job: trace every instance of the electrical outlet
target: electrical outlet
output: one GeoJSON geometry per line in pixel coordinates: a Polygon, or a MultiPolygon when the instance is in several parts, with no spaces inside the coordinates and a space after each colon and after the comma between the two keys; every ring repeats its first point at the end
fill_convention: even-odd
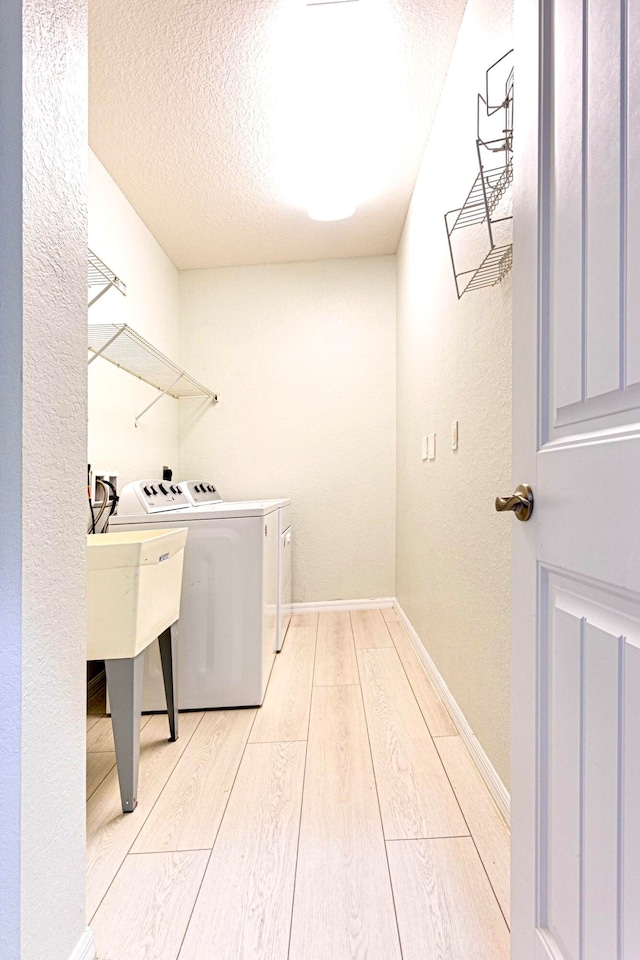
{"type": "Polygon", "coordinates": [[[434,432],[429,434],[428,439],[428,459],[432,461],[436,459],[436,433],[434,432]]]}
{"type": "Polygon", "coordinates": [[[454,420],[452,423],[451,436],[451,449],[455,452],[458,448],[458,421],[454,420]]]}

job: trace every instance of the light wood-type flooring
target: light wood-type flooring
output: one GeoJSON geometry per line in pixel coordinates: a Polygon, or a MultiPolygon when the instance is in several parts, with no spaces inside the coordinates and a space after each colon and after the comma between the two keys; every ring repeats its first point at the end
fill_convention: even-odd
{"type": "Polygon", "coordinates": [[[132,814],[121,814],[110,721],[93,699],[87,719],[87,919],[95,934],[99,960],[507,960],[509,953],[509,839],[507,830],[393,610],[294,615],[282,653],[277,655],[263,708],[180,714],[180,740],[169,744],[166,715],[143,716],[138,807],[132,814]]]}

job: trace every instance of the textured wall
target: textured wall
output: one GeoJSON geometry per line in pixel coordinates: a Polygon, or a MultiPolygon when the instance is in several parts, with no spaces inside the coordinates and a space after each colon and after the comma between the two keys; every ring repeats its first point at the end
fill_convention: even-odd
{"type": "Polygon", "coordinates": [[[0,483],[3,494],[0,498],[0,679],[0,863],[0,952],[7,960],[18,960],[20,944],[20,874],[22,691],[22,518],[22,151],[21,54],[22,4],[17,2],[3,4],[0,22],[0,156],[0,346],[0,483]]]}
{"type": "Polygon", "coordinates": [[[470,293],[457,302],[442,217],[445,211],[461,204],[475,177],[475,94],[483,86],[485,68],[512,46],[510,0],[469,0],[414,195],[398,254],[397,596],[502,779],[509,783],[509,751],[510,516],[497,515],[492,504],[497,493],[510,491],[511,383],[511,279],[494,288],[470,293]],[[434,463],[420,460],[420,438],[429,431],[437,432],[437,455],[434,463]],[[451,452],[450,433],[453,419],[460,420],[459,451],[451,452]]]}
{"type": "MultiPolygon", "coordinates": [[[[177,361],[179,277],[176,269],[94,154],[89,153],[89,238],[91,248],[127,283],[127,297],[111,289],[89,311],[90,322],[127,323],[161,350],[177,361]]],[[[163,463],[177,465],[178,402],[170,398],[163,398],[144,416],[136,429],[133,419],[158,395],[156,390],[98,357],[89,368],[89,427],[88,456],[94,470],[118,470],[121,486],[130,480],[160,475],[163,463]]]]}
{"type": "Polygon", "coordinates": [[[383,257],[184,272],[181,276],[181,362],[222,396],[216,408],[205,408],[186,400],[181,408],[181,474],[215,479],[225,498],[292,496],[296,539],[293,566],[293,600],[302,601],[394,595],[395,445],[395,257],[383,257]]]}
{"type": "Polygon", "coordinates": [[[54,6],[42,0],[7,0],[2,6],[0,29],[0,67],[2,147],[0,151],[1,315],[3,369],[0,390],[3,503],[1,569],[2,675],[8,650],[14,681],[21,674],[21,701],[5,697],[16,689],[2,684],[2,778],[13,782],[10,800],[2,787],[2,894],[0,898],[0,955],[7,960],[68,960],[85,930],[85,727],[86,575],[84,466],[86,453],[86,254],[87,20],[84,0],[62,0],[54,6]],[[15,863],[16,827],[21,826],[21,865],[15,863]],[[16,823],[13,799],[20,788],[21,824],[16,823]],[[14,842],[12,849],[3,841],[8,829],[14,842]],[[7,586],[13,600],[6,606],[7,586]]]}

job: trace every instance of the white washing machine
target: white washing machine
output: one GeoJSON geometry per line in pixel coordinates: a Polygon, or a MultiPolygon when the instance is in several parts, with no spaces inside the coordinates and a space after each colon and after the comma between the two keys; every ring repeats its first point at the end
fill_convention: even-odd
{"type": "MultiPolygon", "coordinates": [[[[212,484],[196,482],[175,483],[155,480],[137,481],[126,486],[121,493],[118,513],[111,521],[111,528],[186,527],[189,532],[185,553],[179,635],[179,670],[178,698],[180,709],[203,709],[260,705],[263,700],[279,637],[280,561],[280,511],[290,505],[288,500],[222,502],[212,484]]],[[[166,710],[160,659],[154,644],[146,654],[143,705],[144,710],[166,710]]]]}

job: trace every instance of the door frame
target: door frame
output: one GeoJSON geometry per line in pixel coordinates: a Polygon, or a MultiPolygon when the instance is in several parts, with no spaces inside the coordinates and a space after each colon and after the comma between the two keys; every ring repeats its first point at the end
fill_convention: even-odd
{"type": "Polygon", "coordinates": [[[0,25],[0,250],[0,462],[2,543],[0,547],[0,699],[4,711],[0,728],[0,851],[4,860],[0,886],[0,940],[3,960],[40,956],[61,960],[94,957],[85,921],[86,592],[86,442],[87,100],[87,0],[4,0],[0,25]]]}
{"type": "MultiPolygon", "coordinates": [[[[550,120],[547,46],[550,36],[551,0],[519,0],[513,12],[516,56],[517,112],[526,123],[517,125],[514,141],[514,203],[513,332],[512,455],[513,485],[528,482],[536,493],[540,414],[539,366],[542,353],[538,330],[545,328],[539,321],[547,301],[546,280],[537,273],[543,247],[548,241],[542,230],[543,214],[549,201],[548,185],[542,182],[545,152],[550,148],[550,120]]],[[[534,960],[537,899],[535,867],[537,843],[537,778],[538,766],[536,726],[538,703],[537,621],[539,613],[539,576],[536,555],[536,512],[528,523],[512,524],[511,594],[512,598],[511,685],[511,956],[516,960],[534,960]]]]}

